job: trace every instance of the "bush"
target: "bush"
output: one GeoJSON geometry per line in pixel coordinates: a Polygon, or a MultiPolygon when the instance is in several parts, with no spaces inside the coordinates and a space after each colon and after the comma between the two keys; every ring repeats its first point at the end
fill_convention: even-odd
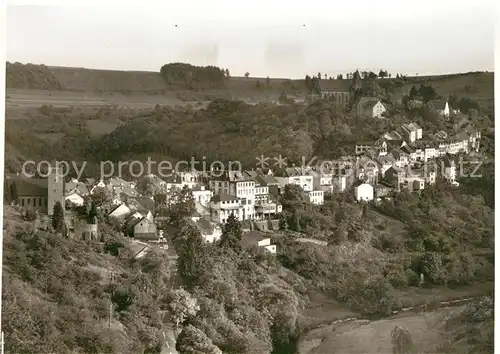
{"type": "Polygon", "coordinates": [[[391,332],[391,340],[393,347],[393,354],[410,354],[413,350],[413,341],[411,335],[407,329],[397,326],[395,326],[391,332]]]}
{"type": "Polygon", "coordinates": [[[23,220],[31,222],[36,221],[38,217],[38,213],[34,210],[32,209],[27,209],[23,215],[23,220]]]}

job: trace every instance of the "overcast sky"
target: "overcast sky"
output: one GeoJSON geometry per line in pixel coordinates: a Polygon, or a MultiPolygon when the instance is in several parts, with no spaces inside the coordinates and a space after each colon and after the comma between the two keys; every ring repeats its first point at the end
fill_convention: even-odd
{"type": "Polygon", "coordinates": [[[287,77],[302,78],[305,74],[326,73],[331,76],[358,69],[378,71],[382,67],[394,75],[398,72],[413,75],[435,74],[484,70],[492,71],[494,58],[494,0],[454,1],[430,0],[407,1],[401,0],[302,1],[266,0],[237,1],[233,0],[184,0],[176,2],[163,0],[119,1],[74,0],[58,1],[21,1],[7,0],[7,60],[59,66],[72,66],[102,69],[158,71],[163,64],[176,61],[188,62],[197,65],[216,65],[230,70],[233,75],[240,76],[247,71],[253,76],[287,77]],[[39,6],[20,6],[19,3],[43,4],[39,6]]]}

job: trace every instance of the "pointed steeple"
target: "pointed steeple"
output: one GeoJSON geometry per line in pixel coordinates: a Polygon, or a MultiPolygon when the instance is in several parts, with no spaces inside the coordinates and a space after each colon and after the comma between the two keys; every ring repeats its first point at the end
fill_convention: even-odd
{"type": "Polygon", "coordinates": [[[361,89],[362,89],[362,82],[359,70],[356,70],[353,76],[352,84],[351,89],[354,91],[361,89]]]}

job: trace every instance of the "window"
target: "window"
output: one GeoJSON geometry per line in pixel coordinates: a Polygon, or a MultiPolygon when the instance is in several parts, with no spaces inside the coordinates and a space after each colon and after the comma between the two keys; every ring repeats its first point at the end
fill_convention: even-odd
{"type": "Polygon", "coordinates": [[[27,205],[29,206],[31,202],[31,199],[28,198],[27,201],[27,205]]]}
{"type": "Polygon", "coordinates": [[[25,203],[24,199],[21,199],[21,206],[24,207],[25,203]]]}

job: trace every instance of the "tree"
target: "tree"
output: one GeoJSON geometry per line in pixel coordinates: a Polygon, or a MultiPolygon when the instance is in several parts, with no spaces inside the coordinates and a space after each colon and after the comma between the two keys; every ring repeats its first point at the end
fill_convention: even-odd
{"type": "Polygon", "coordinates": [[[170,316],[176,330],[178,330],[185,321],[190,317],[194,317],[200,309],[197,299],[188,292],[182,288],[178,288],[173,290],[168,294],[166,304],[167,302],[167,311],[169,312],[170,316]]]}
{"type": "Polygon", "coordinates": [[[386,78],[388,75],[387,71],[385,71],[381,69],[378,75],[378,77],[382,78],[386,78]]]}
{"type": "Polygon", "coordinates": [[[56,232],[62,232],[65,223],[64,222],[64,211],[62,206],[60,202],[59,201],[54,204],[53,210],[52,221],[52,226],[56,232]]]}
{"type": "Polygon", "coordinates": [[[308,91],[308,93],[312,93],[312,80],[310,76],[308,75],[306,75],[305,80],[305,85],[308,91]]]}
{"type": "Polygon", "coordinates": [[[317,77],[313,77],[311,81],[312,93],[316,93],[317,94],[321,93],[320,81],[317,77]]]}
{"type": "Polygon", "coordinates": [[[342,74],[338,74],[340,75],[337,75],[337,80],[343,80],[343,78],[342,74]]]}
{"type": "Polygon", "coordinates": [[[194,198],[192,192],[190,188],[185,185],[181,190],[175,189],[171,191],[170,200],[170,204],[167,210],[167,215],[173,223],[177,222],[181,219],[185,217],[190,216],[195,210],[195,203],[194,198]]]}
{"type": "Polygon", "coordinates": [[[166,203],[167,201],[167,195],[164,193],[155,193],[154,198],[156,208],[157,207],[166,203]]]}
{"type": "Polygon", "coordinates": [[[400,327],[396,325],[391,332],[391,340],[393,347],[393,354],[408,354],[412,352],[413,346],[413,341],[411,335],[407,329],[400,327]]]}
{"type": "Polygon", "coordinates": [[[244,74],[245,78],[248,78],[250,74],[248,73],[250,72],[247,72],[244,74]]]}
{"type": "Polygon", "coordinates": [[[226,68],[225,70],[225,74],[228,79],[230,77],[230,73],[229,69],[226,68]]]}
{"type": "Polygon", "coordinates": [[[107,188],[103,187],[97,187],[91,195],[91,200],[95,203],[97,207],[101,207],[102,206],[110,201],[112,197],[111,193],[107,188]]]}
{"type": "Polygon", "coordinates": [[[136,186],[136,190],[141,194],[148,197],[155,195],[156,189],[155,191],[155,186],[152,180],[149,176],[145,176],[139,180],[136,186]]]}
{"type": "Polygon", "coordinates": [[[326,80],[328,77],[326,73],[324,73],[324,79],[326,80]]]}
{"type": "Polygon", "coordinates": [[[419,91],[417,89],[414,85],[412,85],[409,96],[410,100],[419,95],[419,91]]]}
{"type": "Polygon", "coordinates": [[[38,215],[36,210],[29,208],[31,209],[27,209],[23,216],[23,220],[25,220],[31,222],[35,221],[37,219],[38,215]]]}
{"type": "Polygon", "coordinates": [[[323,78],[322,77],[321,73],[319,72],[318,71],[317,78],[319,79],[323,78]]]}
{"type": "Polygon", "coordinates": [[[222,351],[218,347],[214,345],[211,339],[202,331],[190,324],[183,328],[176,341],[176,350],[181,354],[222,354],[222,351]]]}
{"type": "Polygon", "coordinates": [[[468,114],[471,110],[477,110],[479,113],[479,104],[475,101],[471,99],[467,98],[461,98],[458,102],[458,107],[460,111],[464,114],[468,114]]]}
{"type": "Polygon", "coordinates": [[[377,74],[371,71],[367,74],[367,78],[370,80],[373,80],[377,78],[378,77],[377,74]]]}
{"type": "Polygon", "coordinates": [[[300,186],[293,184],[286,184],[285,187],[284,192],[281,198],[281,202],[283,206],[283,210],[289,211],[293,211],[297,209],[304,209],[310,203],[308,196],[300,186]]]}
{"type": "Polygon", "coordinates": [[[232,249],[237,253],[241,253],[242,244],[241,246],[242,238],[242,229],[241,224],[232,213],[228,218],[226,224],[224,225],[222,234],[220,240],[220,246],[224,248],[232,249]]]}

